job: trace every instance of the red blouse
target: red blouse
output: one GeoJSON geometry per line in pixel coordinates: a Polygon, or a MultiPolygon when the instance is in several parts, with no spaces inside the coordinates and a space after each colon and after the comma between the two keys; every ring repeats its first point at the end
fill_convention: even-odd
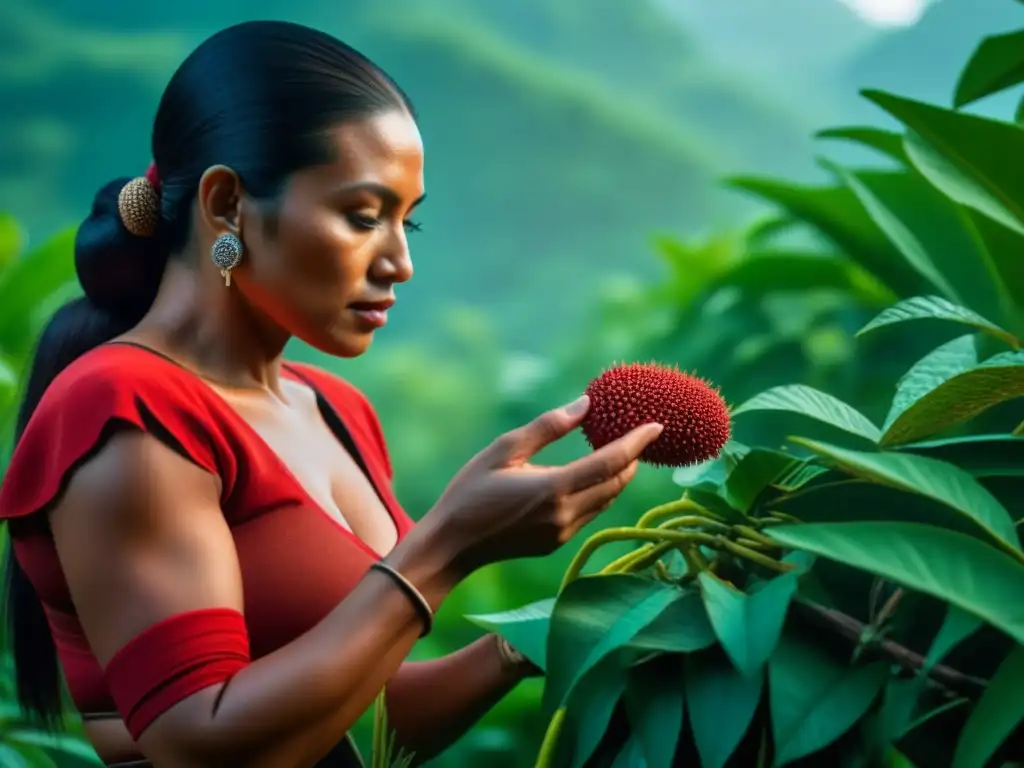
{"type": "MultiPolygon", "coordinates": [[[[46,391],[15,450],[0,492],[0,519],[21,518],[52,506],[78,464],[99,448],[117,422],[153,435],[222,480],[221,506],[236,544],[244,588],[244,615],[253,660],[294,640],[320,622],[358,583],[379,555],[317,506],[267,444],[212,387],[177,364],[149,350],[129,344],[109,343],[89,352],[62,372],[46,391]]],[[[49,533],[41,526],[37,532],[20,534],[13,539],[13,551],[43,603],[73,701],[83,713],[116,711],[102,671],[83,633],[49,533]]],[[[401,540],[414,525],[393,495],[391,464],[377,415],[366,397],[346,381],[308,365],[286,364],[281,374],[314,389],[325,421],[367,475],[392,517],[401,540]]]]}

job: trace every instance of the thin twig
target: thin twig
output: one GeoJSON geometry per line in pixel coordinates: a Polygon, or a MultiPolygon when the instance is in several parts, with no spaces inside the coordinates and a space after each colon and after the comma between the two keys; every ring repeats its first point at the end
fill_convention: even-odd
{"type": "MultiPolygon", "coordinates": [[[[812,624],[832,630],[856,647],[868,625],[841,612],[804,599],[793,601],[792,609],[796,615],[812,624]]],[[[929,678],[946,690],[974,700],[978,698],[987,686],[987,680],[966,674],[948,666],[937,664],[930,669],[929,678]]],[[[875,641],[865,654],[889,659],[905,669],[917,672],[925,666],[925,657],[891,640],[883,638],[875,641]]]]}

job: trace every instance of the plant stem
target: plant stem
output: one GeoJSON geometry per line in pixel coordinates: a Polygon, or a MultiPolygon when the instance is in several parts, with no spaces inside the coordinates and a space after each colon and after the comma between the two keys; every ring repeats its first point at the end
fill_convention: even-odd
{"type": "Polygon", "coordinates": [[[689,511],[703,518],[715,521],[722,522],[721,518],[690,499],[685,498],[652,508],[641,516],[637,523],[636,528],[647,528],[653,526],[657,521],[667,518],[673,517],[682,512],[689,511]]]}
{"type": "Polygon", "coordinates": [[[571,581],[578,577],[586,563],[596,550],[605,544],[616,541],[638,540],[656,543],[671,542],[678,545],[704,543],[713,546],[722,538],[699,532],[684,533],[659,529],[643,529],[631,527],[621,527],[602,530],[586,540],[566,571],[560,590],[564,589],[571,581]]]}
{"type": "Polygon", "coordinates": [[[565,707],[560,707],[554,714],[546,731],[535,766],[535,768],[553,768],[555,751],[566,713],[565,707]]]}
{"type": "Polygon", "coordinates": [[[756,564],[779,573],[786,573],[794,570],[797,566],[791,563],[784,563],[750,549],[742,545],[724,538],[720,538],[719,544],[725,549],[733,554],[746,559],[756,564]]]}

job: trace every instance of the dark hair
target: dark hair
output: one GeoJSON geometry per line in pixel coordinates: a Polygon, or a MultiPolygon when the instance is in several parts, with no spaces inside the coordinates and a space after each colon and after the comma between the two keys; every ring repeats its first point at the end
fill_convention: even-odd
{"type": "MultiPolygon", "coordinates": [[[[16,426],[15,440],[19,440],[44,392],[53,379],[77,357],[137,325],[155,299],[168,258],[184,251],[190,235],[192,206],[200,178],[208,167],[220,163],[233,169],[245,183],[246,192],[258,200],[271,201],[279,196],[289,176],[298,170],[331,161],[333,153],[327,130],[336,124],[396,108],[414,113],[408,98],[385,73],[357,51],[327,34],[297,24],[278,22],[248,22],[225,29],[203,42],[177,69],[160,100],[152,135],[152,153],[161,186],[160,223],[154,237],[137,237],[127,232],[118,214],[117,196],[129,178],[113,180],[98,191],[90,214],[76,233],[75,266],[85,296],[60,307],[40,336],[16,426]]],[[[53,641],[39,598],[11,552],[6,563],[7,617],[13,642],[18,698],[27,715],[50,727],[60,727],[62,707],[61,679],[53,641]]]]}

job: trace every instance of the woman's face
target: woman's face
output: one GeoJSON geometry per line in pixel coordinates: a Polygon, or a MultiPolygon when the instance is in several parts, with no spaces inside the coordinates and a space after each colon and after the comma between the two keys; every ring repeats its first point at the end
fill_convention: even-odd
{"type": "Polygon", "coordinates": [[[407,238],[417,227],[412,214],[424,196],[422,140],[415,122],[406,112],[397,110],[338,126],[330,132],[337,149],[335,163],[295,173],[271,215],[252,202],[243,205],[240,221],[246,252],[244,266],[233,279],[251,304],[281,329],[329,355],[352,357],[362,354],[371,343],[374,331],[383,327],[395,296],[395,284],[406,282],[414,275],[407,238]]]}

